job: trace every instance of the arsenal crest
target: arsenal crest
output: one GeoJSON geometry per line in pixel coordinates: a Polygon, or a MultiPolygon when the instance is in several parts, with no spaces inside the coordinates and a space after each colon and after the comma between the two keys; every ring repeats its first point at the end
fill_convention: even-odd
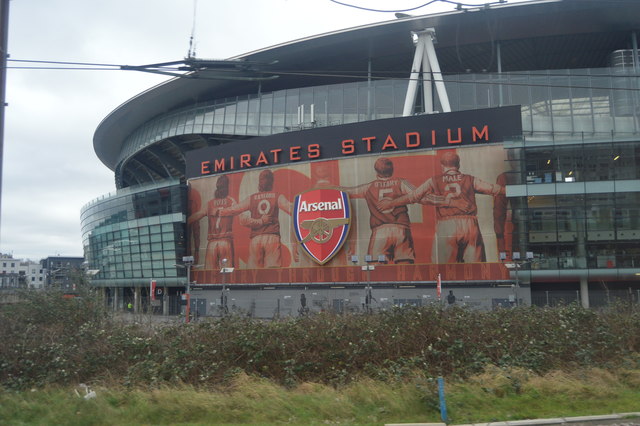
{"type": "Polygon", "coordinates": [[[337,189],[329,188],[313,189],[299,194],[295,197],[293,213],[294,229],[299,243],[313,260],[322,265],[329,261],[340,249],[345,242],[349,229],[351,215],[348,194],[337,189]]]}

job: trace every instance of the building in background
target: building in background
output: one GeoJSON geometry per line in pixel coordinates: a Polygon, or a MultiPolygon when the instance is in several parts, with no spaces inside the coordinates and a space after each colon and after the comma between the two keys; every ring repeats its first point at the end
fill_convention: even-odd
{"type": "Polygon", "coordinates": [[[49,256],[41,261],[42,268],[45,275],[45,288],[57,289],[62,291],[71,293],[77,290],[77,284],[86,272],[83,257],[49,256]]]}
{"type": "Polygon", "coordinates": [[[408,17],[292,41],[222,61],[186,60],[192,78],[175,78],[131,98],[105,118],[94,134],[94,148],[101,161],[114,172],[117,191],[88,203],[81,212],[84,253],[95,286],[102,287],[113,306],[155,306],[156,312],[178,313],[183,295],[197,315],[221,315],[234,309],[257,316],[292,315],[318,310],[365,311],[397,305],[431,303],[441,298],[442,287],[455,292],[457,304],[484,307],[580,301],[585,306],[598,306],[620,298],[638,302],[640,291],[640,90],[637,32],[640,28],[639,1],[542,0],[511,4],[497,4],[430,15],[408,17]],[[350,199],[326,199],[328,186],[343,191],[350,199]],[[327,256],[322,244],[337,240],[327,256]],[[312,210],[325,213],[304,216],[312,210]],[[329,217],[333,209],[345,209],[329,217]]]}
{"type": "Polygon", "coordinates": [[[45,272],[42,267],[41,263],[26,259],[14,259],[11,254],[0,254],[0,287],[4,289],[40,289],[44,288],[45,282],[45,272]]]}

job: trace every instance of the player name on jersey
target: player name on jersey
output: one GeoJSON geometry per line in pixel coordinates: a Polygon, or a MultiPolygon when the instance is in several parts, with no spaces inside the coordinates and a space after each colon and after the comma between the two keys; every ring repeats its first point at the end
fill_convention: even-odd
{"type": "Polygon", "coordinates": [[[343,199],[339,198],[335,201],[321,202],[310,202],[302,201],[299,206],[298,209],[299,212],[307,212],[324,211],[339,210],[343,210],[343,205],[342,200],[343,199]]]}

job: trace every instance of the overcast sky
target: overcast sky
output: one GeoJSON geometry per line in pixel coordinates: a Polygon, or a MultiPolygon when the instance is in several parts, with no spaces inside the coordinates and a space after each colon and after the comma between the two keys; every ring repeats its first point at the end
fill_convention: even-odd
{"type": "MultiPolygon", "coordinates": [[[[83,205],[104,194],[115,192],[114,175],[96,156],[93,149],[93,134],[100,121],[116,107],[137,94],[168,78],[134,71],[40,70],[14,68],[37,65],[9,62],[6,102],[0,251],[21,259],[39,260],[50,255],[83,256],[80,228],[80,211],[83,205]]],[[[101,0],[10,0],[9,59],[139,65],[183,59],[187,55],[190,37],[194,28],[194,3],[195,7],[195,48],[197,57],[223,59],[290,40],[365,24],[395,19],[394,14],[360,10],[337,4],[328,0],[233,0],[101,0]]],[[[378,9],[404,9],[426,4],[427,0],[346,0],[343,2],[378,9]]],[[[416,15],[453,10],[454,5],[439,3],[413,11],[416,15]]],[[[464,3],[482,4],[486,2],[468,0],[464,3]]]]}

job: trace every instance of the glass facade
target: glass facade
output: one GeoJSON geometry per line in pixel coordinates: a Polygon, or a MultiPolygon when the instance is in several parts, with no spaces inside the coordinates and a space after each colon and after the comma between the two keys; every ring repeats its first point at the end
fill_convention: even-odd
{"type": "Polygon", "coordinates": [[[640,236],[640,192],[621,192],[615,193],[548,195],[531,196],[515,200],[517,207],[514,211],[515,226],[518,232],[514,237],[514,251],[532,251],[536,256],[535,268],[544,270],[633,268],[640,266],[640,247],[638,243],[640,236]]]}
{"type": "Polygon", "coordinates": [[[509,150],[508,194],[511,203],[514,228],[513,251],[533,252],[537,258],[531,267],[541,270],[614,270],[640,267],[640,142],[632,138],[613,135],[606,140],[588,139],[581,134],[578,139],[560,138],[551,140],[537,135],[524,136],[523,140],[506,145],[509,150]]]}
{"type": "Polygon", "coordinates": [[[88,268],[99,271],[93,278],[93,284],[137,286],[148,285],[151,279],[155,279],[159,284],[176,285],[184,280],[184,269],[180,269],[175,266],[185,254],[185,240],[186,186],[176,180],[137,188],[129,188],[93,201],[83,208],[81,214],[82,233],[85,258],[89,263],[88,268]]]}
{"type": "Polygon", "coordinates": [[[314,127],[323,127],[376,119],[389,118],[401,116],[407,85],[406,80],[384,80],[376,81],[291,89],[270,93],[254,94],[222,99],[181,109],[159,117],[145,124],[128,138],[120,154],[119,163],[146,147],[168,137],[186,134],[210,134],[248,136],[263,136],[314,127]]]}
{"type": "MultiPolygon", "coordinates": [[[[533,72],[468,74],[446,76],[445,80],[452,110],[457,111],[511,105],[521,105],[524,133],[530,135],[553,135],[554,139],[579,137],[585,139],[612,134],[632,134],[640,131],[637,116],[640,98],[633,89],[638,83],[637,75],[626,69],[608,68],[538,71],[533,72]]],[[[126,140],[118,161],[122,163],[143,149],[167,137],[189,134],[208,134],[250,136],[262,136],[314,127],[322,127],[401,116],[407,88],[407,80],[372,80],[374,81],[291,89],[268,93],[246,95],[195,105],[165,114],[143,125],[126,140]]]]}

